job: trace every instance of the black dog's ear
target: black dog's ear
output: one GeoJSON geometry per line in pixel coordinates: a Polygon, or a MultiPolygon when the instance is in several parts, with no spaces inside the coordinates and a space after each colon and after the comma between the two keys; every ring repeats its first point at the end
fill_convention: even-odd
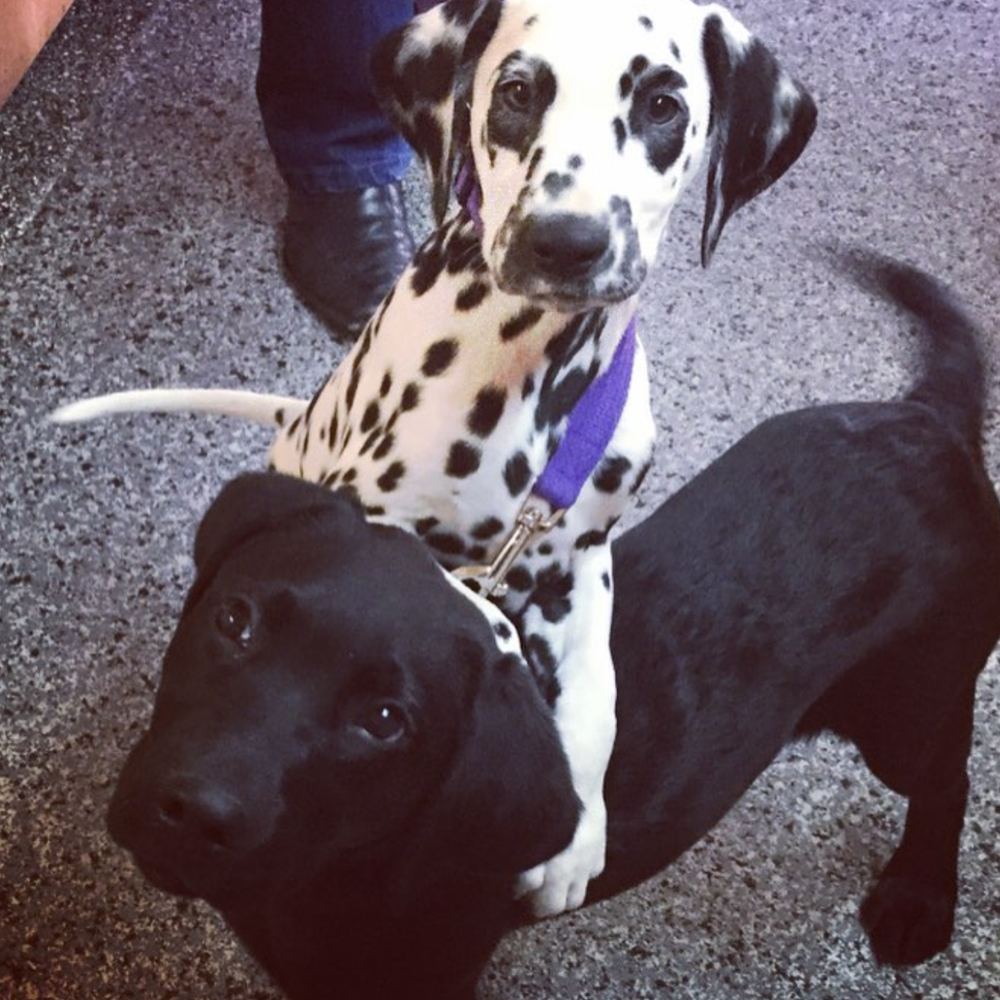
{"type": "Polygon", "coordinates": [[[284,524],[294,517],[311,514],[327,516],[336,511],[361,518],[361,511],[349,497],[310,482],[273,472],[243,474],[225,485],[204,516],[197,530],[194,547],[194,561],[200,577],[210,576],[216,567],[238,545],[256,535],[284,524]]]}
{"type": "Polygon", "coordinates": [[[451,864],[480,873],[511,878],[547,860],[569,845],[576,828],[581,806],[572,786],[569,767],[551,715],[521,659],[509,654],[485,666],[453,767],[422,825],[422,836],[437,856],[451,864]]]}
{"type": "Polygon", "coordinates": [[[426,165],[432,189],[434,219],[440,224],[446,213],[457,168],[469,150],[469,97],[476,62],[495,32],[502,5],[501,0],[449,0],[416,17],[381,41],[374,54],[371,66],[375,92],[386,114],[426,165]]]}
{"type": "Polygon", "coordinates": [[[724,227],[731,214],[780,178],[802,153],[814,129],[818,110],[810,94],[781,67],[771,52],[721,7],[708,8],[702,39],[704,57],[710,81],[712,102],[711,145],[707,179],[707,197],[701,247],[702,266],[709,264],[724,227]]]}

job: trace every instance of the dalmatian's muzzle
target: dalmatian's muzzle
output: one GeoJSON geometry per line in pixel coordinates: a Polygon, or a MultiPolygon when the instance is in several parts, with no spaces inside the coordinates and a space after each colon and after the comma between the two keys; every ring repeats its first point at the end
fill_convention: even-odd
{"type": "Polygon", "coordinates": [[[619,201],[616,207],[595,215],[567,212],[523,213],[515,209],[508,217],[493,247],[498,286],[506,292],[537,300],[558,309],[574,311],[584,306],[619,302],[636,294],[647,272],[647,266],[640,253],[638,235],[625,202],[619,201]]]}

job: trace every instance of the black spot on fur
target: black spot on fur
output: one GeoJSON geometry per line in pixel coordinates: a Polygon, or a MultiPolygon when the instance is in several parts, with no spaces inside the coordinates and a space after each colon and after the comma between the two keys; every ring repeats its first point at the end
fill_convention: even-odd
{"type": "Polygon", "coordinates": [[[471,311],[480,305],[490,293],[490,286],[487,282],[476,280],[460,291],[456,298],[455,305],[456,311],[461,312],[471,311]]]}
{"type": "Polygon", "coordinates": [[[445,471],[447,475],[456,478],[465,478],[472,474],[478,469],[481,462],[482,454],[479,448],[465,441],[457,441],[451,446],[446,463],[445,471]]]}
{"type": "Polygon", "coordinates": [[[652,463],[647,461],[642,467],[630,487],[630,494],[633,495],[637,493],[641,487],[651,467],[652,463]]]}
{"type": "Polygon", "coordinates": [[[621,490],[624,475],[631,469],[632,463],[624,456],[605,457],[594,473],[592,479],[595,488],[602,492],[611,494],[621,490]]]}
{"type": "Polygon", "coordinates": [[[447,273],[454,275],[466,273],[472,273],[477,270],[477,265],[482,259],[482,249],[479,235],[475,229],[471,228],[465,231],[458,229],[451,231],[446,246],[447,273]]]}
{"type": "Polygon", "coordinates": [[[571,412],[593,379],[587,370],[580,368],[573,368],[557,383],[541,394],[535,412],[535,426],[537,430],[543,430],[559,422],[571,412]]]}
{"type": "Polygon", "coordinates": [[[532,600],[539,608],[546,621],[555,624],[563,620],[572,610],[571,596],[574,583],[573,572],[565,571],[557,565],[552,565],[539,572],[536,577],[532,600]]]}
{"type": "Polygon", "coordinates": [[[512,637],[512,631],[510,627],[506,622],[499,621],[494,623],[494,631],[497,636],[503,640],[510,640],[512,637]]]}
{"type": "Polygon", "coordinates": [[[503,477],[511,497],[518,498],[528,486],[531,473],[530,465],[526,455],[519,450],[506,463],[503,472],[503,477]]]}
{"type": "Polygon", "coordinates": [[[500,332],[501,340],[506,342],[520,336],[536,324],[544,314],[544,310],[540,307],[529,305],[501,325],[500,332]]]}
{"type": "Polygon", "coordinates": [[[385,506],[368,504],[363,507],[367,515],[372,516],[383,516],[386,512],[385,506]]]}
{"type": "Polygon", "coordinates": [[[533,374],[528,374],[525,378],[522,387],[522,399],[525,400],[535,392],[535,383],[533,374]]]}
{"type": "Polygon", "coordinates": [[[379,404],[373,400],[367,406],[362,417],[359,427],[360,433],[367,433],[375,427],[378,422],[380,414],[379,404]]]}
{"type": "Polygon", "coordinates": [[[330,448],[332,449],[335,443],[339,429],[339,421],[337,413],[335,409],[330,421],[328,431],[328,440],[330,448]]]}
{"type": "Polygon", "coordinates": [[[678,46],[676,42],[671,42],[670,51],[676,61],[681,62],[681,53],[678,46]]]}
{"type": "Polygon", "coordinates": [[[342,477],[342,482],[350,484],[355,481],[357,477],[357,469],[352,467],[345,471],[342,477]]]}
{"type": "Polygon", "coordinates": [[[414,524],[414,528],[418,535],[424,536],[435,528],[440,523],[438,519],[434,517],[427,517],[417,520],[414,524]]]}
{"type": "Polygon", "coordinates": [[[444,270],[446,265],[446,258],[444,250],[445,234],[439,231],[429,238],[417,251],[413,259],[413,270],[411,276],[411,288],[415,297],[420,297],[436,284],[444,270]]]}
{"type": "Polygon", "coordinates": [[[503,413],[506,403],[507,395],[505,390],[496,386],[487,386],[480,390],[476,397],[475,403],[467,418],[467,426],[472,433],[482,438],[489,436],[495,429],[503,413]]]}
{"type": "Polygon", "coordinates": [[[568,163],[569,169],[576,171],[580,169],[583,164],[583,160],[581,156],[577,154],[573,154],[569,159],[568,163]]]}
{"type": "Polygon", "coordinates": [[[555,705],[560,693],[560,687],[556,673],[558,665],[547,640],[538,635],[530,635],[525,642],[525,654],[537,686],[541,694],[549,706],[555,705]]]}
{"type": "Polygon", "coordinates": [[[590,530],[578,537],[575,543],[575,548],[581,551],[591,547],[606,544],[608,537],[608,531],[590,530]]]}
{"type": "Polygon", "coordinates": [[[392,492],[397,488],[406,471],[405,464],[401,461],[394,461],[376,481],[378,488],[383,492],[392,492]]]}
{"type": "Polygon", "coordinates": [[[619,84],[619,92],[621,99],[625,100],[632,91],[634,84],[634,80],[632,76],[626,73],[620,77],[619,84]]]}
{"type": "Polygon", "coordinates": [[[629,67],[629,72],[634,76],[638,76],[646,70],[649,65],[649,61],[645,56],[637,55],[633,59],[629,67]]]}
{"type": "Polygon", "coordinates": [[[515,151],[520,159],[525,160],[538,138],[546,111],[554,101],[557,88],[556,79],[550,67],[543,60],[515,52],[504,59],[497,72],[497,83],[493,90],[487,115],[489,144],[515,151]],[[512,90],[512,81],[521,81],[524,88],[516,92],[512,90]]]}
{"type": "Polygon", "coordinates": [[[628,122],[630,133],[645,144],[647,161],[660,173],[664,173],[677,159],[683,149],[690,117],[687,107],[680,94],[686,83],[682,75],[670,67],[664,66],[651,71],[639,84],[630,107],[628,122]]]}
{"type": "Polygon", "coordinates": [[[379,393],[380,397],[384,399],[388,395],[391,390],[393,382],[390,371],[386,371],[380,386],[379,393]]]}
{"type": "Polygon", "coordinates": [[[611,591],[611,578],[609,573],[606,571],[602,573],[601,580],[602,584],[606,590],[611,591]]]}
{"type": "Polygon", "coordinates": [[[511,568],[506,577],[506,582],[511,589],[524,593],[530,591],[533,585],[533,579],[532,575],[528,569],[522,565],[516,565],[511,568]]]}
{"type": "Polygon", "coordinates": [[[530,183],[533,179],[539,165],[544,154],[544,146],[538,146],[532,155],[526,175],[526,183],[530,183]]]}
{"type": "Polygon", "coordinates": [[[420,397],[420,388],[419,384],[411,382],[405,387],[401,396],[400,405],[400,411],[405,412],[413,410],[419,405],[420,397]]]}
{"type": "Polygon", "coordinates": [[[463,539],[455,533],[442,531],[431,531],[424,536],[424,541],[431,547],[442,554],[456,556],[465,553],[465,545],[463,539]]]}
{"type": "Polygon", "coordinates": [[[386,434],[381,441],[372,454],[373,460],[380,460],[386,458],[393,449],[395,442],[394,434],[386,434]]]}
{"type": "Polygon", "coordinates": [[[453,339],[443,339],[434,343],[427,349],[421,370],[425,376],[430,377],[441,376],[450,366],[458,353],[458,342],[453,339]]]}
{"type": "Polygon", "coordinates": [[[618,152],[622,152],[627,136],[627,131],[622,118],[616,117],[612,123],[615,138],[616,148],[618,152]]]}
{"type": "Polygon", "coordinates": [[[648,30],[651,30],[653,27],[653,22],[649,17],[645,16],[639,16],[639,24],[648,30]]]}
{"type": "Polygon", "coordinates": [[[545,192],[551,199],[555,199],[565,191],[573,186],[574,180],[572,175],[564,173],[561,174],[554,171],[550,171],[543,180],[542,187],[545,192]]]}
{"type": "Polygon", "coordinates": [[[345,401],[348,411],[352,408],[357,391],[360,377],[360,371],[355,370],[352,375],[345,394],[345,401]]]}
{"type": "Polygon", "coordinates": [[[285,411],[283,407],[280,407],[276,409],[274,416],[275,423],[279,429],[284,426],[285,418],[285,411]]]}
{"type": "Polygon", "coordinates": [[[493,538],[503,530],[504,524],[499,518],[491,516],[479,522],[472,528],[470,533],[473,538],[480,541],[487,541],[493,538]]]}
{"type": "Polygon", "coordinates": [[[364,442],[363,442],[358,454],[361,456],[367,455],[369,451],[371,451],[380,437],[382,432],[378,429],[370,432],[364,442]]]}

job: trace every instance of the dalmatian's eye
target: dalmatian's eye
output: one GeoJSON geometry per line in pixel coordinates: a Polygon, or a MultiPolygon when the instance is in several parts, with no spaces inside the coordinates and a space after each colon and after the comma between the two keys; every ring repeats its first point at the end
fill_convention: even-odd
{"type": "Polygon", "coordinates": [[[397,705],[391,702],[384,702],[376,704],[369,708],[359,721],[360,728],[364,730],[371,738],[381,743],[390,743],[399,741],[407,732],[408,724],[405,712],[397,705]]]}
{"type": "Polygon", "coordinates": [[[527,111],[531,106],[533,98],[533,89],[530,83],[522,79],[512,79],[500,84],[499,89],[499,95],[507,107],[514,111],[521,112],[527,111]]]}
{"type": "Polygon", "coordinates": [[[243,649],[247,648],[253,638],[254,632],[254,610],[248,601],[239,597],[233,597],[225,600],[216,612],[215,619],[215,626],[222,635],[243,649]]]}
{"type": "Polygon", "coordinates": [[[679,103],[670,93],[654,92],[648,99],[647,108],[650,121],[656,124],[665,124],[676,118],[682,108],[679,103]]]}

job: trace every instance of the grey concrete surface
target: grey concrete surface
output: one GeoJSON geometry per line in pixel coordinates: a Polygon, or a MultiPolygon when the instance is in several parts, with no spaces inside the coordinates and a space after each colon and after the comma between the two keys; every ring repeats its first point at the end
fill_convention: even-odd
{"type": "MultiPolygon", "coordinates": [[[[146,384],[222,384],[307,394],[341,355],[283,282],[275,253],[284,192],[262,140],[252,90],[258,27],[253,0],[208,4],[190,0],[78,0],[70,17],[0,116],[0,499],[0,1000],[274,1000],[276,993],[209,909],[162,895],[146,885],[104,833],[103,816],[117,769],[147,718],[162,652],[191,573],[189,547],[198,517],[226,477],[260,463],[269,435],[214,418],[136,418],[65,430],[43,424],[45,411],[80,394],[146,384]]],[[[820,128],[804,158],[778,186],[735,217],[708,272],[696,265],[700,199],[692,195],[679,213],[642,307],[642,334],[651,354],[661,443],[641,506],[650,507],[767,414],[821,400],[891,397],[906,383],[912,343],[899,320],[831,272],[814,247],[839,238],[896,254],[936,272],[960,290],[995,344],[1000,286],[1000,8],[996,0],[740,1],[735,8],[813,91],[820,105],[820,128]]],[[[662,876],[612,902],[518,934],[503,944],[483,983],[483,1000],[632,998],[814,1000],[952,1000],[1000,995],[1000,788],[1000,672],[994,662],[981,682],[955,941],[946,954],[907,972],[875,967],[856,920],[858,902],[901,831],[902,803],[872,780],[850,751],[825,741],[785,754],[706,840],[662,876]]],[[[994,476],[1000,471],[996,362],[985,450],[994,476]]],[[[421,183],[413,181],[410,200],[424,205],[421,183]]]]}

